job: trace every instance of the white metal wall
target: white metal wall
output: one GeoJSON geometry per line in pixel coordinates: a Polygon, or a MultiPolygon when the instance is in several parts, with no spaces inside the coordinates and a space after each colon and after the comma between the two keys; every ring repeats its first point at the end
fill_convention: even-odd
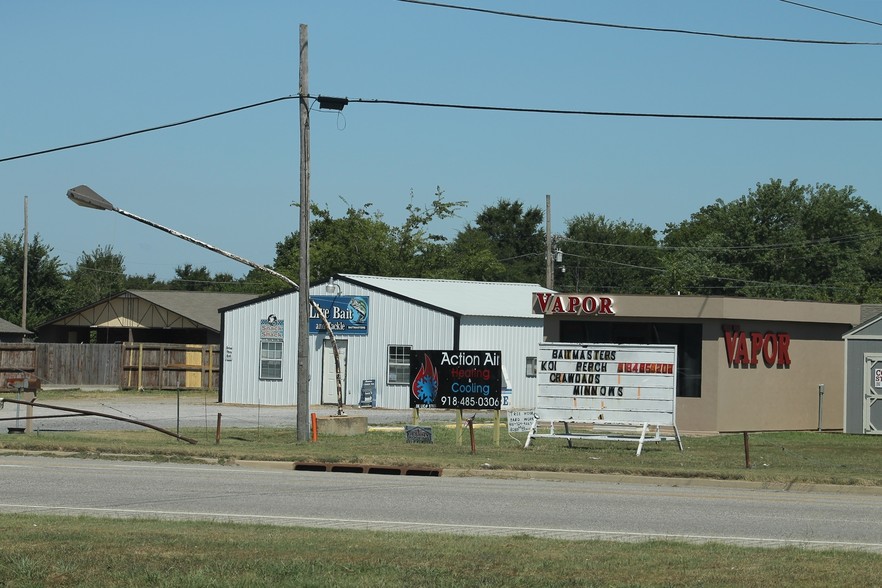
{"type": "MultiPolygon", "coordinates": [[[[409,407],[409,388],[407,383],[391,384],[387,382],[387,357],[389,344],[410,346],[414,349],[452,349],[453,341],[454,319],[450,315],[356,285],[338,280],[342,295],[369,296],[369,324],[367,336],[345,336],[348,346],[345,390],[347,405],[358,404],[362,380],[372,379],[376,381],[376,407],[403,409],[409,407]]],[[[320,353],[311,353],[310,370],[314,375],[310,385],[311,402],[320,402],[321,382],[317,375],[322,373],[322,358],[320,353]]],[[[310,290],[311,295],[328,295],[323,285],[310,290]]],[[[316,340],[315,349],[321,349],[321,342],[314,335],[310,341],[316,340]]]]}
{"type": "Polygon", "coordinates": [[[297,293],[259,302],[229,311],[224,314],[223,329],[223,371],[222,402],[258,405],[296,405],[297,345],[297,293]],[[282,380],[259,380],[260,354],[260,321],[271,314],[284,321],[282,380]]]}
{"type": "MultiPolygon", "coordinates": [[[[261,405],[296,405],[298,293],[290,294],[254,303],[224,313],[222,402],[261,405]],[[282,381],[259,380],[260,322],[271,314],[284,321],[282,381]]],[[[341,295],[369,296],[369,328],[367,336],[339,336],[348,344],[344,388],[346,405],[356,405],[359,400],[362,380],[376,380],[376,407],[404,409],[409,407],[409,387],[407,383],[393,384],[388,383],[387,364],[388,346],[393,345],[409,346],[414,349],[453,349],[455,320],[448,314],[341,280],[337,282],[341,295]]],[[[487,317],[463,317],[460,330],[460,349],[500,350],[513,392],[513,407],[530,409],[535,405],[536,379],[526,377],[526,356],[537,356],[543,329],[541,316],[534,319],[515,319],[487,317]]],[[[309,342],[310,404],[321,404],[324,335],[312,335],[309,342]]],[[[323,284],[310,289],[310,295],[329,296],[323,284]]]]}
{"type": "Polygon", "coordinates": [[[461,322],[460,337],[460,348],[464,350],[500,350],[502,354],[502,362],[509,380],[509,384],[512,389],[512,404],[510,408],[514,410],[535,408],[537,389],[537,381],[535,377],[526,377],[526,357],[537,357],[543,334],[543,316],[532,318],[464,317],[461,322]]]}

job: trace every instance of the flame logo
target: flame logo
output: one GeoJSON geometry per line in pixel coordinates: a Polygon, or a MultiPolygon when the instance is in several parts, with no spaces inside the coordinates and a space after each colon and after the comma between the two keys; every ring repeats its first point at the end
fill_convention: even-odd
{"type": "Polygon", "coordinates": [[[428,355],[424,353],[424,361],[419,370],[411,385],[412,393],[420,403],[427,404],[433,404],[438,393],[439,382],[438,372],[428,355]]]}

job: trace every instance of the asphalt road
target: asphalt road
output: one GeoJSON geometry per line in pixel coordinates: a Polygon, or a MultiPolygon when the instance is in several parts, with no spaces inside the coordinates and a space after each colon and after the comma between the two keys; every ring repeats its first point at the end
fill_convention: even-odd
{"type": "Polygon", "coordinates": [[[879,495],[746,489],[730,487],[683,487],[598,481],[503,480],[479,477],[427,477],[257,469],[229,466],[164,464],[0,455],[0,512],[208,520],[335,528],[418,531],[486,535],[529,535],[568,539],[600,539],[630,541],[669,539],[691,542],[719,542],[751,546],[851,549],[882,553],[882,499],[879,495]]]}

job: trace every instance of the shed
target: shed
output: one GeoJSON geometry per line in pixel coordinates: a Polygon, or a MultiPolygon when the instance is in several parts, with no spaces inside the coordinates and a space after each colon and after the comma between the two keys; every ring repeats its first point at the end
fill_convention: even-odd
{"type": "Polygon", "coordinates": [[[41,342],[58,343],[100,343],[133,342],[183,344],[221,344],[221,327],[220,308],[257,298],[257,294],[178,291],[138,290],[126,290],[52,320],[37,327],[36,332],[41,342]]]}
{"type": "MultiPolygon", "coordinates": [[[[849,331],[842,337],[845,342],[844,407],[844,432],[856,434],[882,434],[882,314],[876,314],[849,331]]],[[[865,305],[862,309],[864,319],[870,314],[878,313],[881,309],[875,306],[865,305]]]]}
{"type": "MultiPolygon", "coordinates": [[[[543,331],[543,316],[532,314],[532,297],[535,292],[552,292],[536,284],[477,282],[342,274],[310,287],[310,295],[327,314],[334,330],[341,358],[345,405],[359,404],[362,384],[373,385],[375,406],[400,409],[409,407],[409,354],[411,350],[501,350],[504,373],[512,393],[512,407],[532,407],[536,388],[535,363],[543,331]]],[[[224,364],[219,401],[248,404],[291,405],[296,404],[298,296],[294,291],[241,303],[222,310],[224,364]]],[[[331,343],[316,315],[311,318],[309,342],[310,404],[336,404],[335,365],[331,343]]]]}
{"type": "Polygon", "coordinates": [[[24,328],[13,324],[1,318],[0,319],[0,343],[20,343],[34,334],[32,332],[24,328]]]}

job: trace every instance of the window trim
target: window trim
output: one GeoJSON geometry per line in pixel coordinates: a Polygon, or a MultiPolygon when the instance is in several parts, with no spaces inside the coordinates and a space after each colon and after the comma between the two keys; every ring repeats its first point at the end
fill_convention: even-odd
{"type": "Polygon", "coordinates": [[[283,380],[284,341],[265,339],[260,341],[259,362],[259,380],[274,381],[279,381],[283,380]],[[268,373],[270,366],[277,366],[278,375],[268,373]],[[272,355],[277,355],[277,357],[269,356],[269,351],[273,351],[272,355]],[[268,348],[272,345],[272,349],[268,348]]]}
{"type": "Polygon", "coordinates": [[[393,344],[387,345],[386,366],[386,383],[389,385],[407,385],[410,378],[410,362],[409,355],[413,348],[413,345],[393,344]],[[397,378],[393,381],[392,376],[393,372],[400,375],[402,366],[406,369],[405,376],[401,381],[397,378]],[[400,360],[393,363],[393,357],[392,353],[393,349],[398,350],[394,358],[400,360]],[[403,356],[405,361],[401,361],[403,356]],[[393,366],[396,368],[394,371],[393,366]]]}

